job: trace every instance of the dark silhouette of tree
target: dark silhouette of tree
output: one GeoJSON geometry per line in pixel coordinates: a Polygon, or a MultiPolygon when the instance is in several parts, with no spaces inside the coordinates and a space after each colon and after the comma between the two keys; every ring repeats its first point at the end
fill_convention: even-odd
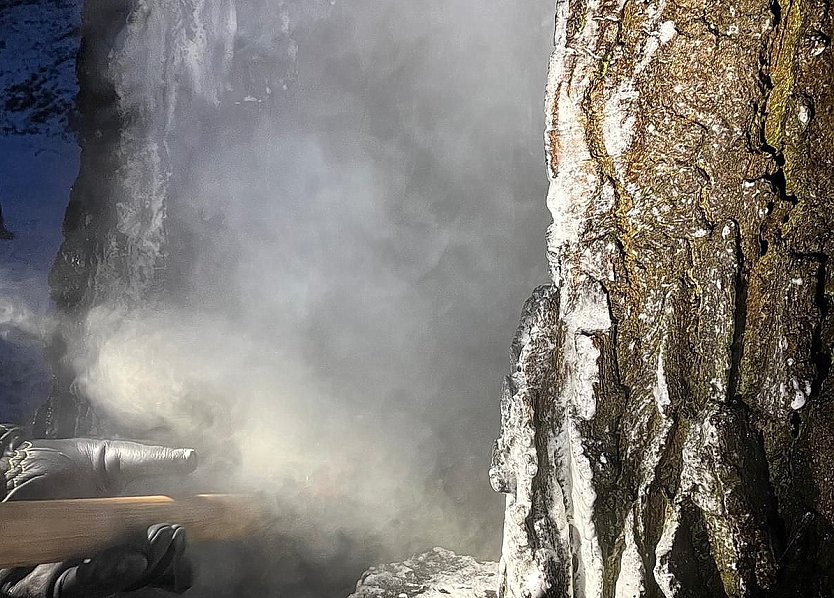
{"type": "Polygon", "coordinates": [[[5,222],[2,210],[2,206],[0,204],[0,240],[10,240],[14,239],[14,234],[7,229],[5,225],[5,222]]]}

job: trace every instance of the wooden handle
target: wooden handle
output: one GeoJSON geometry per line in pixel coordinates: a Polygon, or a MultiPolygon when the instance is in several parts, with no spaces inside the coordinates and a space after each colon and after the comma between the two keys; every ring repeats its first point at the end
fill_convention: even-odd
{"type": "Polygon", "coordinates": [[[264,519],[264,509],[257,499],[249,496],[219,495],[201,495],[177,500],[164,496],[154,496],[88,499],[10,502],[0,503],[0,568],[30,566],[92,556],[105,549],[124,542],[157,523],[179,524],[185,527],[189,540],[201,541],[239,538],[256,531],[264,519]]]}

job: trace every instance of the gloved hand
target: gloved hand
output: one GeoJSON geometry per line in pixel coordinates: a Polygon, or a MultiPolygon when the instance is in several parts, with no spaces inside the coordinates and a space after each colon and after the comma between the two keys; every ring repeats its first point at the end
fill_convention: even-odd
{"type": "MultiPolygon", "coordinates": [[[[128,483],[149,476],[191,473],[196,466],[196,456],[193,450],[147,446],[131,442],[84,439],[49,440],[25,440],[18,428],[0,425],[0,466],[5,482],[5,500],[31,499],[89,498],[118,493],[128,483]]],[[[34,568],[0,570],[0,598],[104,598],[119,592],[130,591],[145,587],[155,587],[176,592],[184,592],[191,585],[191,567],[185,556],[185,529],[175,525],[162,524],[149,527],[146,536],[129,545],[115,547],[84,561],[41,565],[34,568]]],[[[14,542],[14,538],[0,538],[0,541],[14,542]]]]}

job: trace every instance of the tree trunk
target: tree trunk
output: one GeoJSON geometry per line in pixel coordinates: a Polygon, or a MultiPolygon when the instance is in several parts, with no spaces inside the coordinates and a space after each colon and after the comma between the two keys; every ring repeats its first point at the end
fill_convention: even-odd
{"type": "Polygon", "coordinates": [[[295,44],[290,18],[296,3],[288,2],[267,14],[260,0],[215,0],[142,2],[137,0],[84,0],[78,64],[81,164],[64,220],[64,240],[49,277],[53,298],[66,318],[49,351],[56,375],[52,396],[36,416],[35,434],[53,436],[108,433],[108,427],[73,384],[85,359],[95,360],[97,332],[88,328],[87,318],[97,308],[106,308],[107,313],[126,313],[187,292],[182,287],[194,253],[191,222],[202,217],[183,194],[194,171],[200,169],[198,153],[246,139],[261,123],[287,104],[296,75],[295,44]]]}
{"type": "Polygon", "coordinates": [[[551,185],[547,203],[554,219],[547,238],[553,285],[537,290],[524,309],[502,398],[502,432],[496,444],[491,475],[495,489],[508,494],[501,573],[503,596],[651,597],[834,596],[834,408],[830,375],[832,270],[834,203],[834,58],[830,44],[834,11],[828,1],[705,0],[647,1],[557,0],[555,45],[547,86],[547,164],[551,185]]]}

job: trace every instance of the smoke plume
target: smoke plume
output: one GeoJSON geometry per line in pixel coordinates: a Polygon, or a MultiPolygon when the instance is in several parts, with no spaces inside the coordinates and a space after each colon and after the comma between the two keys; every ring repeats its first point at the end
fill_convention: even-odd
{"type": "MultiPolygon", "coordinates": [[[[176,93],[194,96],[155,114],[153,125],[177,142],[166,151],[182,174],[165,182],[164,235],[151,234],[140,213],[126,234],[146,235],[139,257],[151,271],[164,262],[166,292],[140,306],[106,300],[87,314],[66,358],[77,375],[76,390],[135,438],[195,445],[204,464],[193,488],[267,491],[279,503],[275,535],[262,549],[239,548],[212,555],[230,565],[205,567],[195,595],[270,595],[293,588],[292,595],[340,595],[366,566],[437,545],[491,559],[499,554],[503,500],[490,491],[486,471],[498,423],[497,400],[508,344],[524,297],[547,276],[542,246],[546,226],[540,109],[551,34],[551,2],[448,0],[348,0],[335,5],[253,1],[267,21],[281,9],[298,45],[287,46],[299,70],[281,110],[257,112],[258,126],[240,131],[240,112],[223,112],[228,121],[202,121],[195,97],[208,106],[219,101],[211,69],[236,69],[231,53],[263,42],[246,36],[247,23],[229,18],[230,3],[205,16],[207,32],[236,27],[240,44],[191,47],[161,60],[188,60],[190,50],[203,52],[176,93]],[[259,550],[271,552],[272,565],[243,556],[259,550]],[[264,582],[246,581],[253,568],[264,582]]],[[[125,103],[155,107],[155,75],[121,63],[125,103]]],[[[151,207],[158,198],[141,176],[129,192],[146,194],[151,207]]],[[[125,168],[149,168],[147,152],[126,158],[125,168]]]]}

